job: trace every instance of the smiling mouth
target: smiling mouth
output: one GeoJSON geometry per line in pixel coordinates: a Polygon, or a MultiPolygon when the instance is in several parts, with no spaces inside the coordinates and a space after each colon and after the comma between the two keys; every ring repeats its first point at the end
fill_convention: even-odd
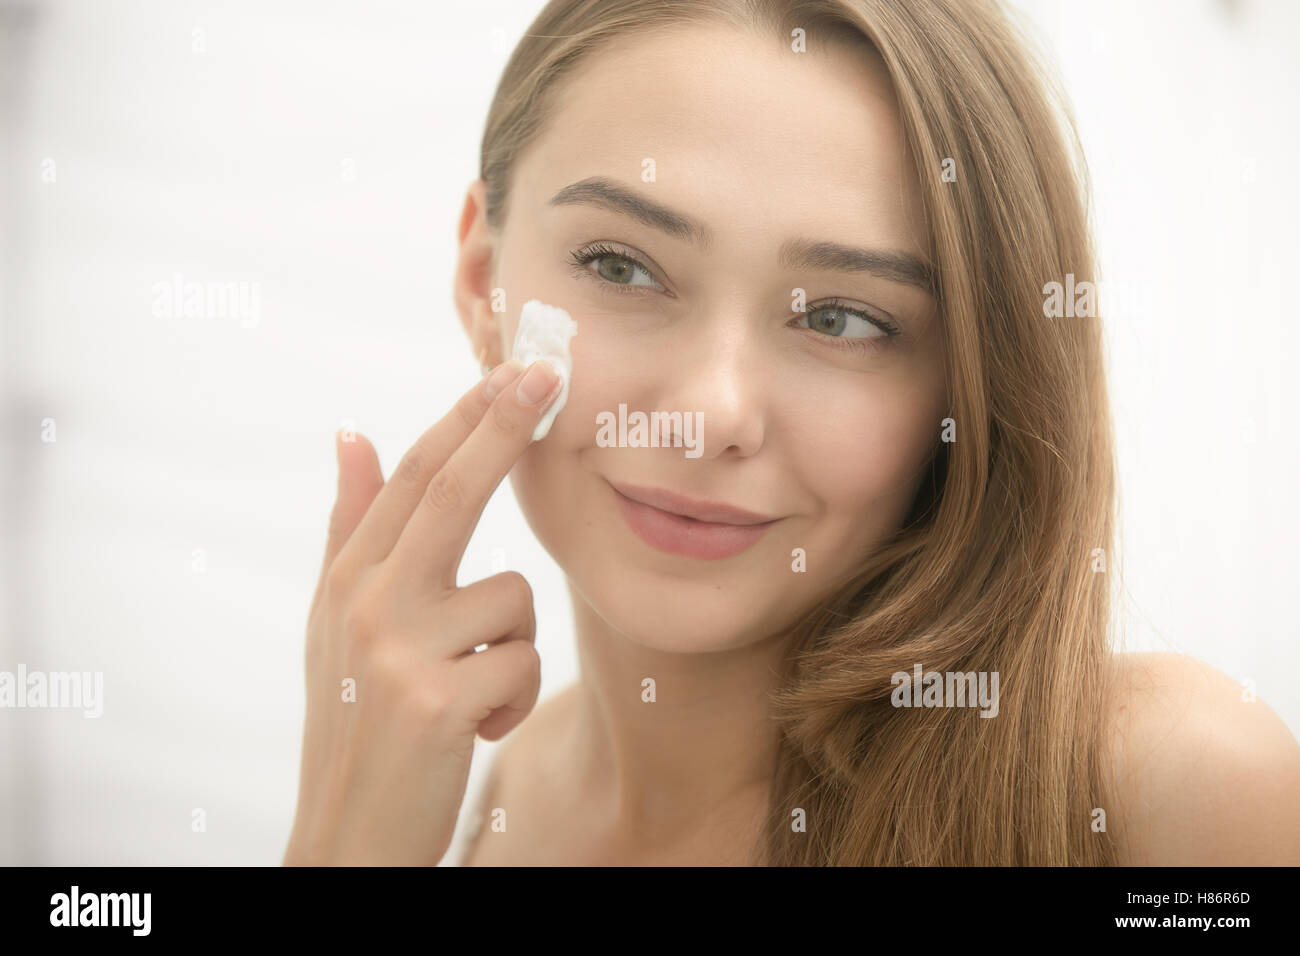
{"type": "Polygon", "coordinates": [[[717,503],[695,502],[672,493],[610,483],[625,519],[633,532],[650,546],[662,552],[707,560],[714,560],[734,556],[753,546],[779,518],[770,518],[730,506],[717,503]],[[640,497],[650,497],[662,506],[668,504],[709,518],[726,520],[705,520],[642,501],[640,497]]]}
{"type": "Polygon", "coordinates": [[[632,501],[646,505],[669,514],[691,519],[701,523],[738,526],[751,526],[767,524],[780,519],[719,502],[699,501],[669,490],[619,483],[609,482],[616,492],[632,501]]]}

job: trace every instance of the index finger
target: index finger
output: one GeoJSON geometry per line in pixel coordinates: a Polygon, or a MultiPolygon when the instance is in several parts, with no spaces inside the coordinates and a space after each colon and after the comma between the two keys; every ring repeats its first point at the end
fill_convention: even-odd
{"type": "Polygon", "coordinates": [[[336,559],[341,564],[355,570],[377,563],[387,557],[432,478],[477,426],[497,395],[519,376],[525,366],[517,360],[512,359],[498,366],[461,397],[447,414],[423,433],[406,453],[386,481],[336,559]]]}
{"type": "Polygon", "coordinates": [[[525,449],[531,444],[533,432],[548,406],[557,399],[564,382],[555,367],[545,359],[537,359],[517,381],[504,389],[472,432],[433,477],[392,550],[391,558],[403,578],[416,585],[436,583],[445,591],[455,589],[457,571],[466,545],[489,498],[525,449]]]}

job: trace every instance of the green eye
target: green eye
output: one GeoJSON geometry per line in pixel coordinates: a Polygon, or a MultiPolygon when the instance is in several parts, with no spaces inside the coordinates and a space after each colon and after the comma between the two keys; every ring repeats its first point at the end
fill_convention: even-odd
{"type": "Polygon", "coordinates": [[[896,323],[837,301],[815,305],[800,316],[808,322],[799,326],[817,333],[819,338],[836,347],[856,349],[867,349],[885,346],[901,332],[896,323]]]}
{"type": "Polygon", "coordinates": [[[599,244],[571,253],[575,273],[585,278],[595,278],[617,288],[613,290],[620,292],[633,287],[663,289],[656,281],[650,269],[638,259],[604,245],[599,244]],[[599,261],[594,273],[587,265],[594,261],[599,261]],[[638,275],[644,276],[646,281],[635,281],[638,275]]]}
{"type": "Polygon", "coordinates": [[[838,306],[824,306],[809,311],[809,327],[833,336],[841,336],[854,318],[867,327],[862,335],[843,335],[849,338],[866,338],[889,334],[861,313],[838,306]]]}

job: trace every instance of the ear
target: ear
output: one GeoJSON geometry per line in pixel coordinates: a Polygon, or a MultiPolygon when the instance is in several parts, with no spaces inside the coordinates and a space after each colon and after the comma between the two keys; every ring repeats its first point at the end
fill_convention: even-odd
{"type": "Polygon", "coordinates": [[[495,282],[496,249],[500,236],[489,229],[486,219],[486,182],[480,178],[469,185],[458,228],[459,253],[453,284],[454,303],[469,339],[474,360],[490,369],[504,360],[500,320],[503,314],[492,311],[495,282]]]}

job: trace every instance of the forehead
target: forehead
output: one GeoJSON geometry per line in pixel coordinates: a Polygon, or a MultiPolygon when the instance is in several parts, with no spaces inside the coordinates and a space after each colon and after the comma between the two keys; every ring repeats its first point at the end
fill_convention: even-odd
{"type": "Polygon", "coordinates": [[[617,39],[597,49],[565,78],[552,115],[515,170],[517,201],[541,215],[549,198],[562,187],[592,175],[603,175],[648,192],[708,223],[722,240],[782,239],[771,230],[807,232],[817,226],[816,235],[920,251],[924,248],[920,195],[905,148],[891,84],[880,57],[866,44],[820,44],[817,36],[808,37],[809,52],[797,53],[776,37],[763,37],[728,26],[679,25],[617,39]],[[654,162],[655,182],[642,182],[645,160],[654,162]]]}

